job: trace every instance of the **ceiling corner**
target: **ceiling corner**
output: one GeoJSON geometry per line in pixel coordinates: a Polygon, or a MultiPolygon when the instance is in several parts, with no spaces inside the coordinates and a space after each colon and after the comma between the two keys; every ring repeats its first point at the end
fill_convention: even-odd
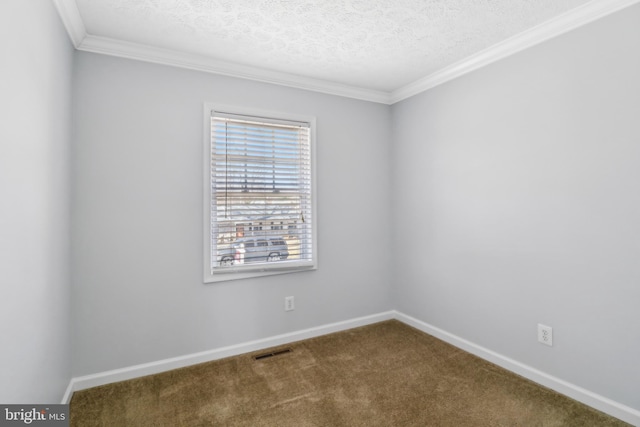
{"type": "Polygon", "coordinates": [[[65,27],[75,48],[79,47],[87,34],[86,29],[81,16],[75,0],[52,0],[65,27]]]}
{"type": "Polygon", "coordinates": [[[391,94],[391,104],[404,100],[439,85],[504,58],[587,24],[630,6],[640,2],[640,0],[594,0],[514,36],[431,74],[395,90],[391,94]]]}

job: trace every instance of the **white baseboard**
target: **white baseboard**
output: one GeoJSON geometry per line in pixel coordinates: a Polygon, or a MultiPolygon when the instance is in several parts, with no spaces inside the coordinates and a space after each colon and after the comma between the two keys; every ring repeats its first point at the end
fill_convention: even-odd
{"type": "Polygon", "coordinates": [[[395,312],[390,311],[377,314],[325,325],[244,343],[201,352],[113,370],[79,377],[72,378],[62,403],[69,403],[73,392],[93,387],[159,373],[188,366],[211,361],[290,343],[366,325],[395,318],[395,312]]]}
{"type": "Polygon", "coordinates": [[[73,390],[74,384],[74,380],[73,377],[67,387],[62,399],[61,404],[69,404],[71,400],[71,398],[73,394],[74,388],[73,390]]]}
{"type": "Polygon", "coordinates": [[[188,366],[269,348],[387,320],[395,319],[517,374],[603,412],[636,426],[640,426],[640,411],[634,409],[555,377],[490,350],[405,314],[395,311],[390,311],[325,325],[230,346],[129,367],[95,374],[72,378],[63,399],[62,404],[70,402],[73,392],[89,388],[163,372],[188,366]]]}
{"type": "Polygon", "coordinates": [[[634,409],[580,387],[497,353],[424,322],[399,312],[395,312],[395,319],[435,337],[508,370],[598,410],[631,424],[635,426],[640,426],[640,411],[634,409]]]}

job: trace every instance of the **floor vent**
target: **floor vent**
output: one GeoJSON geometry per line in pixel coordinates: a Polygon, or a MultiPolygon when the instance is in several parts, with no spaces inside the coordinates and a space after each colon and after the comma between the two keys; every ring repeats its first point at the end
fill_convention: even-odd
{"type": "Polygon", "coordinates": [[[293,351],[290,347],[285,349],[278,350],[271,352],[265,353],[254,356],[252,357],[256,360],[261,360],[267,358],[284,354],[289,353],[293,351]]]}

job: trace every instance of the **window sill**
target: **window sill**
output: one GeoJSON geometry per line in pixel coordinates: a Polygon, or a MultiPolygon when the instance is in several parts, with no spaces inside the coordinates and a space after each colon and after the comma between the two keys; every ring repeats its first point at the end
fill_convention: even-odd
{"type": "Polygon", "coordinates": [[[206,271],[205,274],[204,283],[215,283],[236,280],[246,279],[292,273],[317,270],[317,266],[314,262],[307,264],[299,264],[295,266],[257,266],[254,268],[239,268],[235,269],[232,267],[222,270],[218,270],[214,272],[206,271]]]}

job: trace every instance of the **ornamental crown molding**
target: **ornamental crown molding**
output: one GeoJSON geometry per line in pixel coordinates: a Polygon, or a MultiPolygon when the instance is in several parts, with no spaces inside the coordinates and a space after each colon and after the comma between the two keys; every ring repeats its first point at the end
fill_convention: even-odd
{"type": "Polygon", "coordinates": [[[640,0],[594,0],[503,41],[440,70],[393,91],[389,92],[341,84],[334,82],[260,68],[247,66],[221,61],[205,56],[191,54],[92,35],[88,34],[75,0],[53,0],[58,12],[74,46],[78,50],[149,62],[279,85],[390,105],[411,97],[526,49],[563,34],[640,2],[640,0]]]}
{"type": "Polygon", "coordinates": [[[77,48],[79,50],[166,65],[199,71],[285,86],[385,104],[390,104],[390,94],[386,92],[346,85],[324,80],[317,79],[217,60],[209,57],[165,49],[97,36],[86,35],[77,48]]]}
{"type": "Polygon", "coordinates": [[[398,89],[390,94],[392,104],[408,98],[485,66],[573,30],[623,9],[639,2],[640,0],[594,0],[529,29],[466,58],[432,74],[398,89]]]}

